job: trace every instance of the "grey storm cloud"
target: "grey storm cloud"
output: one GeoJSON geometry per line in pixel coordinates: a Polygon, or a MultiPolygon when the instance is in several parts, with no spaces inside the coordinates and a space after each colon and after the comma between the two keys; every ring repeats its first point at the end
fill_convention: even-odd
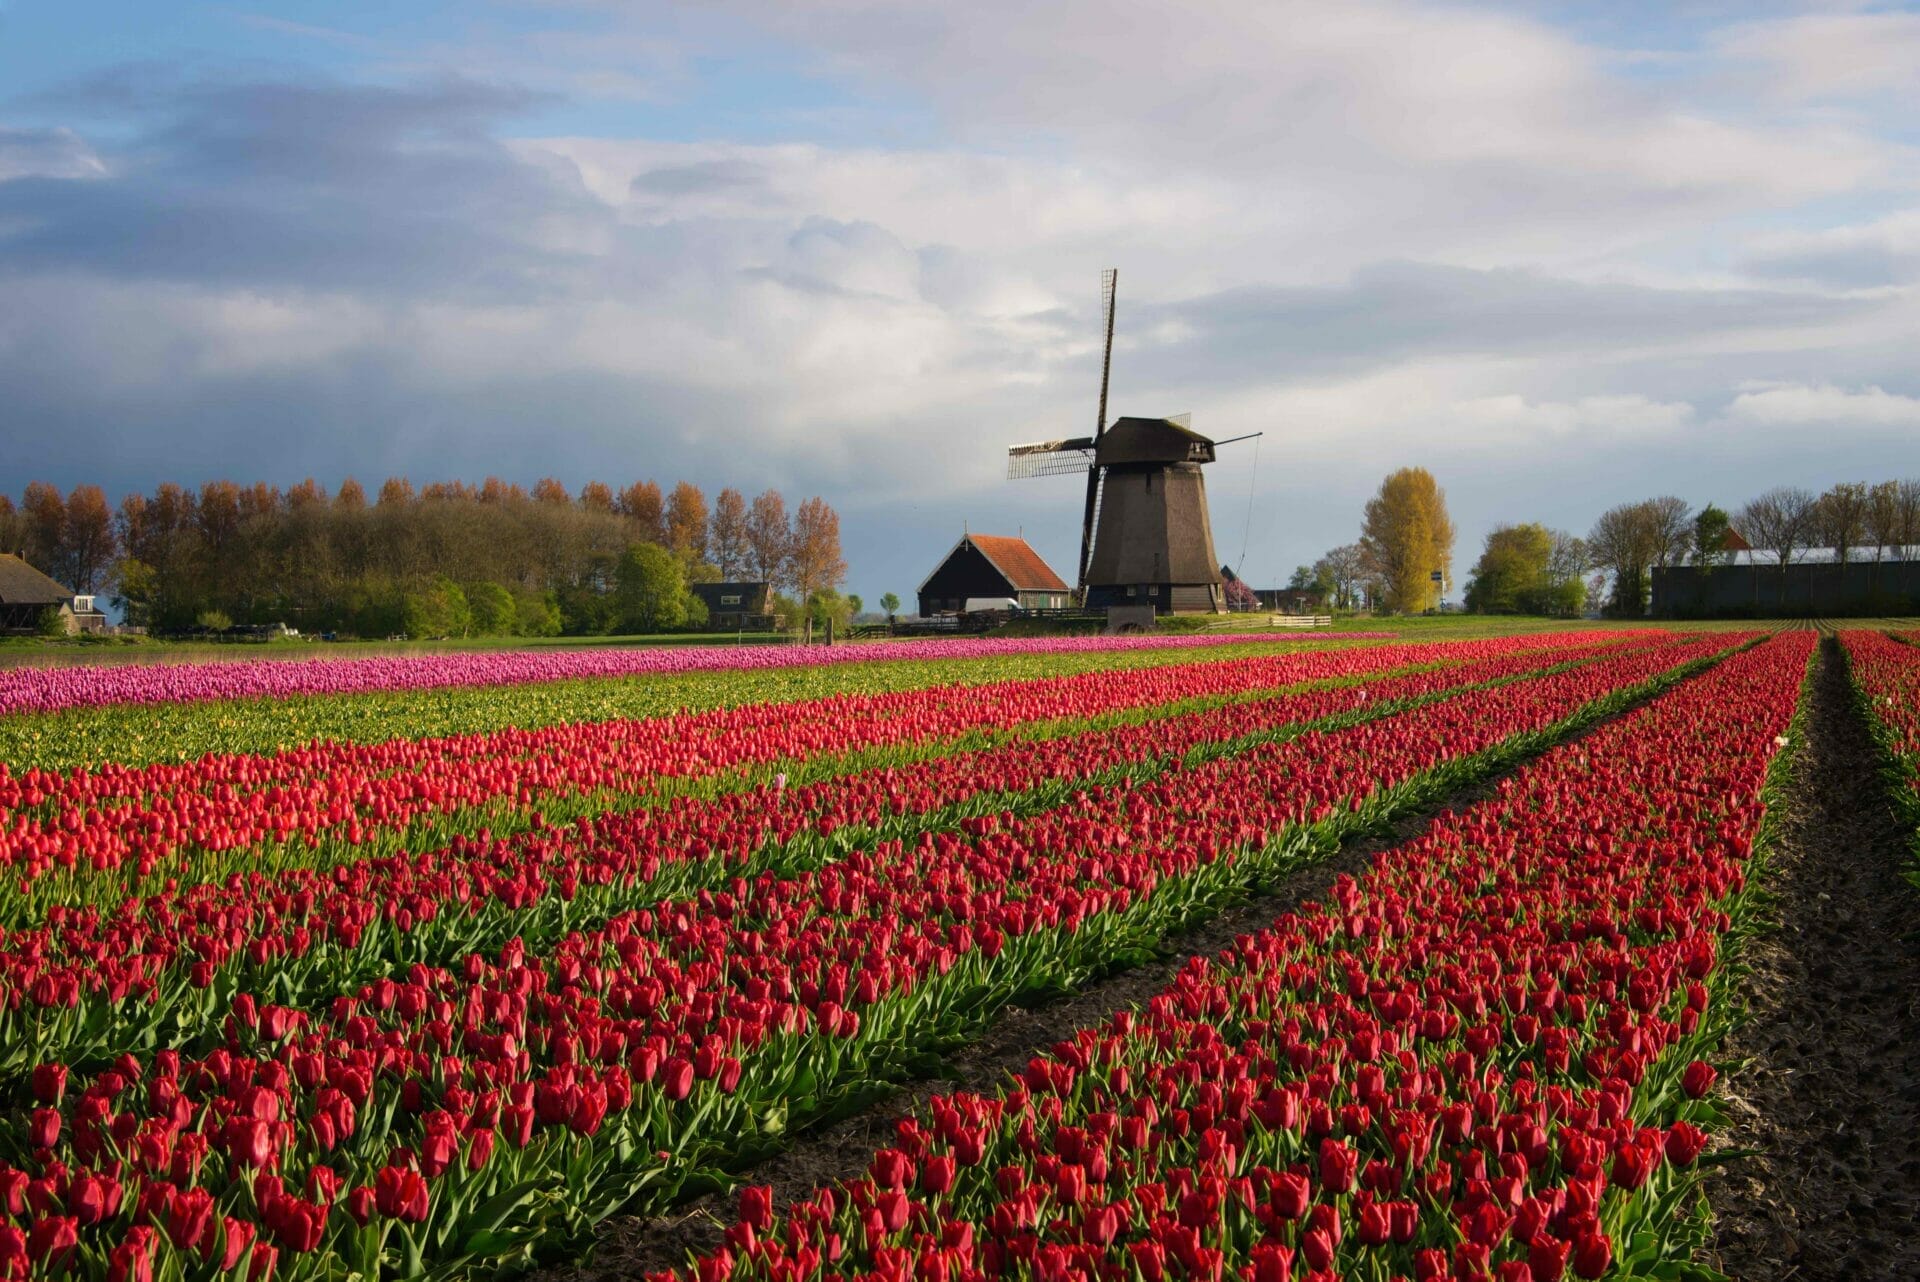
{"type": "Polygon", "coordinates": [[[1150,378],[1225,376],[1258,363],[1279,377],[1345,375],[1428,356],[1627,352],[1745,331],[1812,326],[1868,314],[1885,306],[1881,301],[1757,289],[1711,291],[1666,289],[1631,284],[1591,283],[1508,269],[1485,270],[1397,261],[1361,270],[1341,285],[1322,287],[1246,287],[1144,308],[1143,326],[1175,320],[1184,336],[1141,353],[1141,366],[1150,378]]]}
{"type": "Polygon", "coordinates": [[[536,295],[583,271],[578,256],[536,247],[529,234],[539,221],[560,218],[603,223],[607,212],[577,187],[515,157],[489,130],[535,100],[525,93],[459,82],[404,89],[326,84],[210,83],[153,84],[133,76],[129,85],[101,79],[63,96],[76,111],[131,112],[153,123],[127,143],[103,153],[104,176],[41,171],[0,185],[0,272],[79,270],[123,278],[404,292],[447,291],[474,297],[536,295]]]}
{"type": "Polygon", "coordinates": [[[720,193],[732,194],[766,188],[768,173],[764,166],[737,159],[723,159],[684,165],[661,166],[639,174],[630,182],[630,191],[637,195],[676,197],[720,193]]]}

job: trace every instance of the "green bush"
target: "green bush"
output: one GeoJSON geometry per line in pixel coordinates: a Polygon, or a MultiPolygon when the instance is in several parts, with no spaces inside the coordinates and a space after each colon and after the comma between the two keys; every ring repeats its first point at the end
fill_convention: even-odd
{"type": "Polygon", "coordinates": [[[515,602],[515,618],[514,631],[516,635],[528,637],[551,637],[560,635],[563,629],[562,612],[552,593],[529,592],[521,595],[515,602]]]}
{"type": "Polygon", "coordinates": [[[471,614],[466,597],[458,585],[443,576],[438,576],[429,583],[406,593],[403,611],[403,626],[410,640],[466,636],[471,626],[471,614]]]}
{"type": "Polygon", "coordinates": [[[480,636],[502,636],[512,634],[515,630],[517,608],[513,596],[503,585],[489,581],[481,581],[468,586],[465,590],[473,634],[480,636]]]}
{"type": "Polygon", "coordinates": [[[628,633],[649,633],[679,628],[685,620],[687,591],[681,563],[670,551],[655,544],[641,542],[630,545],[618,562],[615,573],[614,618],[619,630],[628,633]]]}

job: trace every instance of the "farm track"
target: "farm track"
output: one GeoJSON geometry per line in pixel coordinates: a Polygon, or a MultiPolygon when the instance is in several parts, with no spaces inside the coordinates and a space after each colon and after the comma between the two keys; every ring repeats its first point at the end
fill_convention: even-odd
{"type": "Polygon", "coordinates": [[[1743,1282],[1784,1282],[1788,1279],[1920,1279],[1920,1039],[1920,896],[1898,875],[1909,854],[1878,770],[1879,754],[1851,694],[1843,655],[1830,633],[1824,640],[1807,723],[1807,759],[1788,793],[1766,881],[1774,929],[1746,944],[1740,960],[1748,971],[1737,990],[1751,1017],[1727,1042],[1725,1059],[1747,1062],[1722,1079],[1731,1119],[1723,1144],[1759,1155],[1727,1164],[1708,1182],[1720,1268],[1743,1282]]]}
{"type": "MultiPolygon", "coordinates": [[[[774,1206],[782,1209],[821,1186],[862,1175],[876,1150],[891,1142],[897,1121],[923,1111],[931,1097],[962,1091],[988,1092],[1076,1029],[1102,1024],[1117,1011],[1139,1006],[1161,991],[1193,957],[1210,957],[1231,946],[1237,936],[1262,930],[1278,916],[1328,895],[1338,876],[1362,873],[1377,854],[1415,838],[1443,811],[1459,809],[1493,794],[1500,782],[1554,748],[1577,742],[1651,702],[1663,691],[1643,696],[1516,761],[1395,820],[1373,834],[1348,840],[1334,854],[1280,878],[1272,887],[1166,940],[1162,956],[1087,984],[1076,995],[1037,1006],[1008,1006],[980,1035],[942,1061],[946,1071],[893,1088],[860,1110],[802,1134],[795,1144],[741,1172],[742,1182],[772,1186],[774,1206]]],[[[737,1208],[731,1192],[701,1196],[672,1213],[654,1216],[612,1216],[601,1225],[593,1253],[583,1262],[552,1265],[533,1274],[534,1282],[610,1282],[683,1267],[690,1254],[703,1255],[720,1247],[737,1208]]]]}

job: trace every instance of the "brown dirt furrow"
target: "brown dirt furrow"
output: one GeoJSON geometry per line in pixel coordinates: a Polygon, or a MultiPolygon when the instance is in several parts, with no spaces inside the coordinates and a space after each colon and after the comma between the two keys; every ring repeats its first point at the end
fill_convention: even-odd
{"type": "Polygon", "coordinates": [[[1909,852],[1876,767],[1877,751],[1851,695],[1842,653],[1830,635],[1824,642],[1807,721],[1807,758],[1780,810],[1779,840],[1763,873],[1776,928],[1749,942],[1740,959],[1749,969],[1735,993],[1751,1014],[1727,1044],[1725,1059],[1746,1062],[1722,1080],[1731,1123],[1720,1144],[1760,1154],[1727,1163],[1709,1181],[1719,1267],[1742,1282],[1785,1282],[1789,1279],[1920,1280],[1920,968],[1920,896],[1899,874],[1909,852]]]}

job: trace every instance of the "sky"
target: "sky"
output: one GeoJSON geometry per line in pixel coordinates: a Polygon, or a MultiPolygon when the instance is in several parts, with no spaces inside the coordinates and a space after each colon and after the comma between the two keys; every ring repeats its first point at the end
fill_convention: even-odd
{"type": "Polygon", "coordinates": [[[464,479],[659,480],[823,496],[841,512],[852,592],[909,596],[963,530],[1024,535],[1069,576],[1077,550],[1080,489],[1072,479],[1005,480],[1006,446],[1091,431],[1098,392],[1100,270],[1120,270],[1112,414],[1191,414],[1197,431],[1261,439],[1225,447],[1206,477],[1219,555],[1263,586],[1357,535],[1364,501],[1395,467],[1426,466],[1449,494],[1460,581],[1494,525],[1533,520],[1582,534],[1606,507],[1663,493],[1731,508],[1767,488],[1920,474],[1920,7],[1715,0],[1436,4],[1381,0],[1119,0],[647,4],[597,0],[246,4],[169,0],[0,0],[0,489],[98,482],[111,498],[167,480],[464,479]]]}

